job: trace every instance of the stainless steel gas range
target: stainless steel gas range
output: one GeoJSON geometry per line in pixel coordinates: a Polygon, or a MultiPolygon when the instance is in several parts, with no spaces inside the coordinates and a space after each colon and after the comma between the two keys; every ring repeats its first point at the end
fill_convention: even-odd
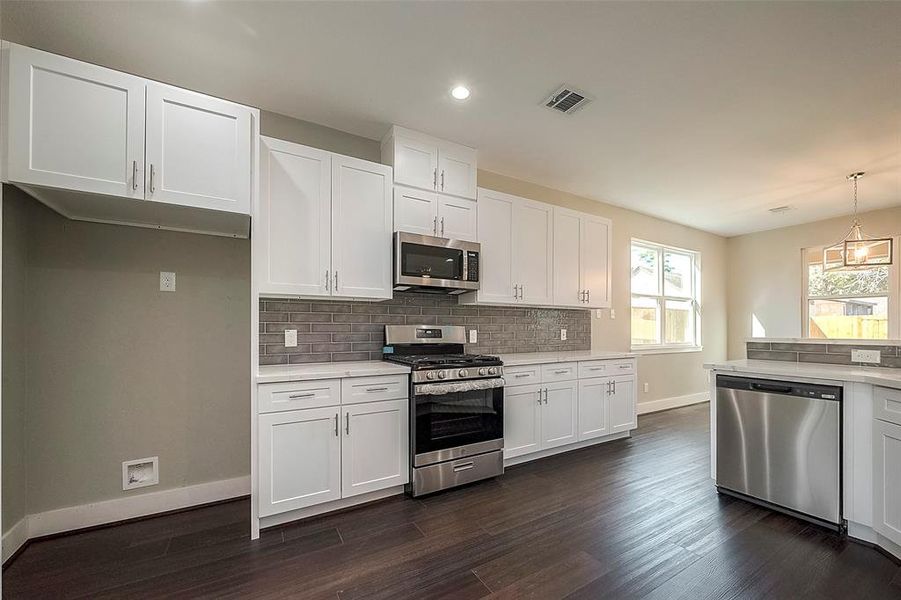
{"type": "Polygon", "coordinates": [[[503,474],[503,364],[498,357],[464,353],[465,329],[459,326],[414,325],[410,326],[386,326],[385,359],[412,367],[410,388],[411,476],[406,491],[414,497],[503,474]]]}

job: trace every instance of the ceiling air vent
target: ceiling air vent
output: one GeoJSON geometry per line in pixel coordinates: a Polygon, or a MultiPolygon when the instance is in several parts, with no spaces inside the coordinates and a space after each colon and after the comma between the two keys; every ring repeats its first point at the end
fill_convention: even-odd
{"type": "Polygon", "coordinates": [[[546,107],[563,113],[570,114],[574,112],[589,102],[590,98],[584,93],[575,89],[570,86],[563,86],[554,92],[544,103],[546,107]]]}

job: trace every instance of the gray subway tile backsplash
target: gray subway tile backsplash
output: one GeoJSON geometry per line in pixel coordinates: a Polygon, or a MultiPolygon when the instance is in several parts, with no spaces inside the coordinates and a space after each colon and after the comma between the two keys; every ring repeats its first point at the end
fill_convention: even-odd
{"type": "Polygon", "coordinates": [[[863,345],[852,343],[828,343],[782,342],[754,342],[748,341],[745,346],[748,359],[769,360],[843,365],[876,366],[892,368],[901,368],[901,347],[892,345],[863,345]],[[851,353],[852,349],[871,350],[877,350],[881,352],[881,362],[877,365],[869,363],[851,362],[851,353]]]}
{"type": "Polygon", "coordinates": [[[590,350],[591,327],[589,311],[546,308],[459,306],[455,297],[408,293],[396,293],[393,299],[382,302],[315,301],[284,299],[260,299],[260,364],[293,364],[381,359],[385,324],[461,325],[478,331],[478,344],[466,344],[466,352],[499,354],[521,352],[590,350]],[[284,329],[298,329],[298,348],[283,347],[284,329]],[[567,329],[567,341],[561,341],[558,336],[562,328],[567,329]]]}

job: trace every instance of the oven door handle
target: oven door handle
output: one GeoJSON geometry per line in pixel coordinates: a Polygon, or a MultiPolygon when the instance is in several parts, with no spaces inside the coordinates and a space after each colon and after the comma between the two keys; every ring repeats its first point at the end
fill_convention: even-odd
{"type": "Polygon", "coordinates": [[[414,395],[418,396],[429,395],[441,395],[451,393],[484,390],[499,388],[503,387],[505,382],[502,377],[464,381],[441,383],[430,383],[414,385],[414,395]]]}

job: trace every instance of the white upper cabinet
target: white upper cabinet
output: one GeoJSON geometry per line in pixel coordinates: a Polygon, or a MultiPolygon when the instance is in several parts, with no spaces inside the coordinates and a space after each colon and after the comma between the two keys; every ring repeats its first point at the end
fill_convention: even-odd
{"type": "Polygon", "coordinates": [[[392,296],[391,194],[392,184],[391,167],[335,154],[285,141],[262,137],[260,156],[261,192],[254,232],[254,256],[260,294],[386,299],[392,296]]]}
{"type": "Polygon", "coordinates": [[[515,301],[518,295],[518,288],[514,289],[513,266],[513,227],[516,198],[511,196],[480,188],[479,192],[478,231],[478,239],[481,249],[480,261],[481,265],[480,287],[476,296],[479,302],[510,303],[515,301]]]}
{"type": "Polygon", "coordinates": [[[477,153],[475,149],[450,142],[400,127],[394,125],[382,141],[382,162],[393,166],[395,183],[421,189],[475,200],[477,196],[477,153]]]}
{"type": "Polygon", "coordinates": [[[553,297],[553,208],[547,204],[521,199],[516,205],[514,213],[513,234],[514,280],[518,287],[518,300],[528,304],[541,305],[551,305],[553,297]]]}
{"type": "Polygon", "coordinates": [[[238,213],[249,213],[251,192],[251,113],[247,108],[230,102],[153,82],[147,82],[146,128],[147,199],[186,206],[238,213]]]}
{"type": "Polygon", "coordinates": [[[4,50],[8,55],[8,137],[6,145],[8,150],[6,176],[12,182],[109,195],[144,198],[144,141],[145,79],[18,45],[7,45],[4,50]]]}
{"type": "Polygon", "coordinates": [[[331,154],[321,150],[270,138],[262,138],[260,149],[260,201],[256,212],[254,260],[261,291],[274,294],[316,296],[327,296],[330,292],[328,285],[331,275],[331,154]]]}
{"type": "Polygon", "coordinates": [[[392,298],[392,205],[391,201],[392,179],[391,167],[341,155],[332,155],[332,263],[333,274],[332,296],[375,298],[392,298]]]}
{"type": "Polygon", "coordinates": [[[440,142],[438,150],[438,191],[443,193],[470,199],[475,199],[477,195],[477,153],[474,149],[446,142],[440,142]]]}
{"type": "Polygon", "coordinates": [[[438,193],[426,191],[418,189],[401,186],[394,186],[394,230],[430,236],[438,236],[438,193]]]}
{"type": "Polygon", "coordinates": [[[611,259],[612,225],[609,219],[556,207],[554,211],[553,286],[553,303],[558,306],[568,306],[590,308],[604,308],[610,306],[610,263],[611,259]]]}
{"type": "Polygon", "coordinates": [[[477,203],[473,200],[439,195],[437,230],[440,237],[459,240],[474,241],[477,237],[477,203]]]}

